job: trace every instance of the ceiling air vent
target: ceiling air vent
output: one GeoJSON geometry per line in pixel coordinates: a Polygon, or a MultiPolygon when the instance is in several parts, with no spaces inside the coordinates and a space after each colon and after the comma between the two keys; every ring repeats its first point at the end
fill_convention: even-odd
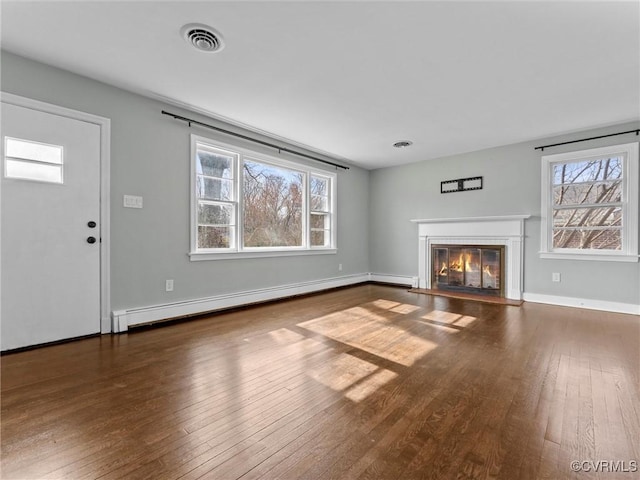
{"type": "Polygon", "coordinates": [[[210,27],[200,24],[189,24],[182,27],[181,32],[186,41],[196,49],[203,52],[212,53],[220,51],[224,48],[224,43],[220,34],[210,27]]]}
{"type": "Polygon", "coordinates": [[[398,148],[405,148],[410,146],[414,143],[410,141],[400,141],[393,144],[393,147],[398,148]]]}

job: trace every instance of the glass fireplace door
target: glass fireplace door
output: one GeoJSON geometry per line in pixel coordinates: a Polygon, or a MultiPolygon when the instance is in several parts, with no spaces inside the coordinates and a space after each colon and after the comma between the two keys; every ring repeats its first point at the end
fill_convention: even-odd
{"type": "Polygon", "coordinates": [[[500,246],[470,246],[448,245],[433,245],[432,250],[432,282],[433,288],[454,290],[491,295],[502,295],[502,278],[504,247],[500,246]]]}

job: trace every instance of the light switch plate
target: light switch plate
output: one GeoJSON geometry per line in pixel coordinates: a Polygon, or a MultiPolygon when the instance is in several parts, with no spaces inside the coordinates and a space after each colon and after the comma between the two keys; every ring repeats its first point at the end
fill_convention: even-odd
{"type": "Polygon", "coordinates": [[[143,197],[139,196],[128,195],[124,195],[124,199],[123,203],[124,207],[129,208],[143,208],[143,197]]]}

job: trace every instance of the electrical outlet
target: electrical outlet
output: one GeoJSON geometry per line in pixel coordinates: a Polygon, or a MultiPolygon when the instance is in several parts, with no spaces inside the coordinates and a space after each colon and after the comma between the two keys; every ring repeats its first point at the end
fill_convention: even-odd
{"type": "Polygon", "coordinates": [[[341,271],[342,271],[342,264],[341,262],[338,266],[338,270],[341,271]]]}
{"type": "Polygon", "coordinates": [[[561,274],[556,272],[552,273],[552,282],[561,282],[561,274]]]}
{"type": "Polygon", "coordinates": [[[174,280],[172,279],[167,279],[165,283],[165,287],[167,292],[169,292],[173,291],[174,287],[174,280]]]}

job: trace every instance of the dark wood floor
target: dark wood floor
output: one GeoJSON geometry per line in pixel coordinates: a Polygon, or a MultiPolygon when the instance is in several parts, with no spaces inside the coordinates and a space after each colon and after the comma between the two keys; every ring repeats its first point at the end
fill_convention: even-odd
{"type": "Polygon", "coordinates": [[[639,317],[526,303],[520,307],[495,305],[420,294],[382,285],[363,285],[128,334],[95,338],[2,356],[2,478],[141,479],[411,479],[415,478],[584,479],[638,479],[634,472],[594,471],[597,461],[618,461],[617,469],[633,470],[633,461],[640,462],[640,322],[639,317]],[[571,472],[571,461],[581,462],[591,472],[571,472]]]}

